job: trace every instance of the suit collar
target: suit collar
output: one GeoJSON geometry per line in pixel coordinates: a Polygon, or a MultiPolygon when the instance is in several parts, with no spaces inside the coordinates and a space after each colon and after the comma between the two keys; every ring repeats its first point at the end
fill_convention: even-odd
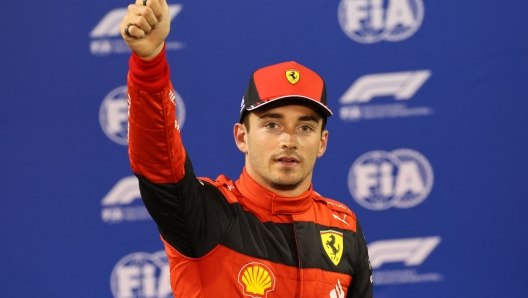
{"type": "Polygon", "coordinates": [[[271,191],[266,189],[256,182],[247,172],[245,166],[239,179],[235,183],[236,187],[244,197],[254,204],[261,208],[268,210],[274,215],[287,214],[298,214],[306,212],[311,206],[313,202],[312,198],[313,190],[311,183],[308,190],[296,197],[285,197],[278,195],[271,191]]]}

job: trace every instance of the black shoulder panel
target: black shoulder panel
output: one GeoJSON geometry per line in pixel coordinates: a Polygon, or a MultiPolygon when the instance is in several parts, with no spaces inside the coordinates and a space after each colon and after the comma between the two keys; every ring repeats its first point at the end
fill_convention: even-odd
{"type": "Polygon", "coordinates": [[[147,209],[158,226],[159,232],[167,242],[185,256],[196,258],[205,255],[220,243],[232,221],[233,215],[232,207],[227,201],[223,195],[215,186],[197,179],[194,173],[191,161],[188,154],[185,164],[185,177],[177,183],[163,184],[152,183],[142,176],[136,175],[139,180],[141,195],[147,209]]]}

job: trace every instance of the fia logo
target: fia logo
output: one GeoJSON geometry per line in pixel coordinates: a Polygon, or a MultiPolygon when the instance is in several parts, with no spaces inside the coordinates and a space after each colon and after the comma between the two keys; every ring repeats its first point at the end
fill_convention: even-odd
{"type": "Polygon", "coordinates": [[[410,208],[419,204],[425,200],[432,189],[434,177],[432,168],[429,162],[423,155],[416,151],[409,149],[399,149],[391,152],[379,151],[372,151],[364,154],[357,159],[353,164],[350,169],[348,177],[348,184],[351,195],[361,206],[371,210],[384,210],[392,207],[401,208],[410,208]]]}
{"type": "MultiPolygon", "coordinates": [[[[123,40],[120,35],[120,25],[123,19],[128,12],[128,8],[117,8],[107,13],[103,18],[92,30],[89,35],[92,40],[90,44],[90,51],[95,56],[105,56],[113,53],[115,54],[130,53],[130,49],[123,40]]],[[[177,16],[184,6],[180,4],[169,5],[169,13],[171,21],[177,16]]],[[[166,50],[177,50],[185,48],[185,44],[178,41],[166,41],[166,50]]]]}
{"type": "MultiPolygon", "coordinates": [[[[99,109],[99,121],[102,129],[109,139],[118,144],[126,146],[128,145],[128,106],[133,104],[128,97],[127,90],[127,86],[121,86],[116,88],[106,95],[99,109]]],[[[176,92],[171,90],[168,95],[171,101],[176,104],[177,127],[180,131],[183,126],[186,114],[185,105],[180,95],[176,92]]]]}
{"type": "Polygon", "coordinates": [[[338,11],[339,22],[344,32],[354,41],[367,44],[375,43],[384,40],[394,42],[406,39],[413,35],[420,28],[424,15],[424,8],[422,0],[341,0],[338,11]]]}
{"type": "Polygon", "coordinates": [[[167,298],[172,297],[172,293],[170,283],[170,271],[167,257],[164,251],[160,251],[153,254],[139,252],[130,254],[122,258],[115,266],[111,275],[111,290],[114,297],[119,298],[125,297],[130,298],[167,298]]]}
{"type": "Polygon", "coordinates": [[[127,134],[128,130],[127,126],[128,120],[128,101],[127,86],[121,86],[116,88],[106,95],[99,109],[99,119],[101,127],[108,138],[109,138],[116,143],[122,145],[128,145],[128,138],[127,134]]]}

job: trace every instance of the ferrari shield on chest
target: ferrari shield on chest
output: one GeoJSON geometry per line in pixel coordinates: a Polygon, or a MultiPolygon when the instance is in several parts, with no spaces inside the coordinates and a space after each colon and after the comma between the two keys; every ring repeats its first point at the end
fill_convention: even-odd
{"type": "Polygon", "coordinates": [[[343,252],[344,247],[343,242],[343,233],[331,230],[320,231],[323,248],[324,246],[325,251],[332,262],[337,266],[341,259],[343,252]]]}

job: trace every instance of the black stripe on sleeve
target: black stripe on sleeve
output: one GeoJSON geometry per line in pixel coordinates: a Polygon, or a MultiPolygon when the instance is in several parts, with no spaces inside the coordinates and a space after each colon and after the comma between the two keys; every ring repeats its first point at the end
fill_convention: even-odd
{"type": "Polygon", "coordinates": [[[136,175],[139,180],[141,195],[144,203],[149,213],[157,224],[159,232],[167,242],[185,256],[196,258],[203,256],[213,249],[223,238],[233,218],[232,208],[223,195],[215,186],[197,179],[195,175],[189,155],[187,155],[185,166],[185,176],[178,183],[160,184],[153,183],[140,175],[136,175]]]}

